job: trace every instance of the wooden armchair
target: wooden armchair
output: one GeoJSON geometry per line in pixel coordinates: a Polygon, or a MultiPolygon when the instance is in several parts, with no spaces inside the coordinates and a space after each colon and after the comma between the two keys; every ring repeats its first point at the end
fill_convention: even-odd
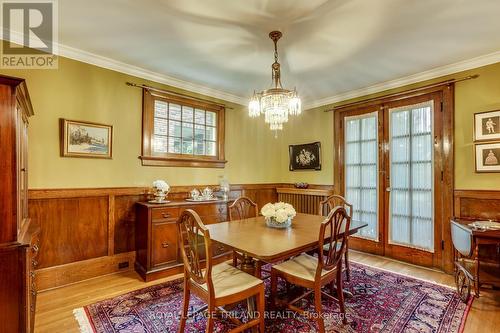
{"type": "MultiPolygon", "coordinates": [[[[228,207],[229,215],[229,220],[231,221],[257,217],[259,213],[258,206],[257,204],[253,202],[250,198],[246,197],[239,197],[228,207]]],[[[244,259],[244,255],[241,253],[233,250],[233,266],[238,268],[238,262],[243,263],[244,259]]],[[[263,262],[259,260],[255,260],[255,264],[256,268],[255,272],[255,276],[260,278],[261,277],[263,262]]]]}
{"type": "Polygon", "coordinates": [[[187,318],[191,291],[208,304],[207,311],[207,321],[206,332],[213,332],[215,314],[221,312],[225,314],[235,323],[239,326],[229,332],[240,332],[251,327],[258,326],[260,333],[264,333],[264,301],[264,283],[259,279],[225,263],[213,266],[211,242],[209,231],[205,226],[196,212],[189,209],[182,213],[177,223],[180,240],[181,253],[184,264],[184,293],[182,309],[178,332],[184,332],[187,318]],[[257,309],[258,313],[246,323],[243,323],[221,307],[256,296],[257,309]],[[205,254],[205,269],[202,269],[201,255],[205,254]]]}
{"type": "Polygon", "coordinates": [[[344,207],[338,207],[333,209],[328,216],[322,223],[319,234],[319,244],[321,249],[324,245],[329,245],[329,250],[325,253],[318,251],[318,258],[305,254],[301,255],[272,267],[271,272],[271,305],[275,307],[277,288],[277,283],[278,277],[284,279],[288,282],[310,290],[304,294],[287,303],[287,307],[292,310],[303,314],[307,313],[293,304],[314,292],[314,298],[316,315],[312,316],[317,320],[319,332],[325,332],[324,321],[322,315],[322,311],[321,298],[322,294],[329,298],[336,300],[333,296],[320,290],[324,286],[336,282],[336,290],[341,313],[343,314],[343,324],[347,322],[345,314],[345,309],[343,292],[342,269],[342,258],[346,249],[347,234],[343,230],[348,230],[350,225],[350,217],[347,213],[344,207]]]}
{"type": "MultiPolygon", "coordinates": [[[[320,202],[320,208],[319,215],[326,216],[331,212],[333,208],[338,206],[345,207],[349,217],[352,219],[353,209],[352,204],[348,203],[344,197],[339,195],[332,195],[327,197],[324,201],[320,202]]],[[[345,259],[344,257],[345,263],[346,277],[347,281],[350,281],[350,269],[348,249],[349,249],[348,238],[346,240],[346,244],[345,259]]],[[[324,249],[325,252],[329,251],[327,243],[324,249]]]]}

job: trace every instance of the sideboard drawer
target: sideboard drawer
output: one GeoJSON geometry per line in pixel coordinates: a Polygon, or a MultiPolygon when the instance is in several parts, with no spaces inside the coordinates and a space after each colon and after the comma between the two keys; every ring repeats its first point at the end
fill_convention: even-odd
{"type": "Polygon", "coordinates": [[[179,208],[177,207],[160,207],[158,208],[153,208],[151,213],[153,222],[158,221],[163,221],[169,219],[177,219],[179,216],[179,208]]]}
{"type": "MultiPolygon", "coordinates": [[[[182,271],[183,265],[180,249],[177,221],[185,209],[191,209],[197,212],[204,224],[209,224],[227,221],[227,202],[221,201],[217,202],[195,203],[184,201],[173,201],[166,204],[153,204],[146,202],[137,202],[136,207],[135,236],[136,259],[135,269],[145,281],[149,281],[174,274],[182,271]]],[[[230,254],[226,248],[218,244],[212,246],[213,257],[220,261],[226,259],[226,254],[230,254]]],[[[201,260],[205,260],[204,240],[199,238],[199,256],[201,260]]]]}
{"type": "Polygon", "coordinates": [[[152,250],[151,263],[153,267],[160,266],[176,262],[178,254],[177,251],[178,247],[177,234],[177,227],[176,223],[165,223],[161,224],[153,224],[152,229],[152,250]]]}

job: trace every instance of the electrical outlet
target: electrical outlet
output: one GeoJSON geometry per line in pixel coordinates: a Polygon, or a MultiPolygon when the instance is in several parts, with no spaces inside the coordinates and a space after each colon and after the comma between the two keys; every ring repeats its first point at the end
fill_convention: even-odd
{"type": "Polygon", "coordinates": [[[128,268],[129,266],[129,262],[121,262],[118,264],[118,268],[121,269],[128,268]]]}

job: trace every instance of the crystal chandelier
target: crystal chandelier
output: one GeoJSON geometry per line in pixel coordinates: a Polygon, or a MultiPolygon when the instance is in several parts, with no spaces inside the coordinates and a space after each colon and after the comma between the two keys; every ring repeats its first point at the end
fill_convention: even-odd
{"type": "Polygon", "coordinates": [[[270,124],[270,129],[275,131],[283,129],[283,123],[287,123],[289,115],[299,115],[301,112],[301,101],[295,89],[293,91],[282,88],[280,73],[280,65],[278,61],[277,41],[282,37],[281,31],[271,31],[269,37],[274,41],[274,55],[275,61],[272,65],[272,74],[273,88],[268,89],[258,93],[255,92],[249,103],[249,117],[257,117],[261,114],[265,114],[265,122],[270,124]]]}

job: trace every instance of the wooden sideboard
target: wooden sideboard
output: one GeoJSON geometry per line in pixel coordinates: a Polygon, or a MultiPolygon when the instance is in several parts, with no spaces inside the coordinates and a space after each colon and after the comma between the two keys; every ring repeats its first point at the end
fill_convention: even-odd
{"type": "Polygon", "coordinates": [[[24,80],[0,75],[0,154],[1,158],[0,167],[0,313],[0,332],[11,333],[18,333],[33,332],[36,298],[35,271],[39,247],[38,243],[40,230],[37,224],[29,218],[28,207],[28,171],[27,160],[28,118],[34,114],[26,85],[24,80]]]}
{"type": "MultiPolygon", "coordinates": [[[[176,223],[178,218],[184,209],[191,209],[197,212],[200,216],[204,224],[209,224],[223,222],[228,220],[228,211],[227,206],[229,201],[197,202],[184,201],[174,201],[163,204],[153,204],[145,202],[138,202],[136,205],[136,256],[135,269],[145,281],[149,281],[177,273],[182,271],[183,265],[178,242],[178,235],[176,223]]],[[[227,259],[231,253],[228,249],[221,244],[214,243],[213,248],[213,254],[215,258],[220,260],[227,259]]]]}

